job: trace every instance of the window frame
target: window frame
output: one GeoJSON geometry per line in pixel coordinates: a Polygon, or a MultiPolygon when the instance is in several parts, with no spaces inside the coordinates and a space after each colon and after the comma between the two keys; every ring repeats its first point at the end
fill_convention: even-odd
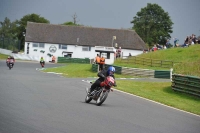
{"type": "Polygon", "coordinates": [[[89,46],[82,46],[82,51],[91,51],[91,47],[89,46]]]}
{"type": "Polygon", "coordinates": [[[67,50],[68,46],[64,44],[59,44],[59,49],[63,49],[67,50]],[[63,48],[63,46],[65,47],[67,48],[63,48]]]}

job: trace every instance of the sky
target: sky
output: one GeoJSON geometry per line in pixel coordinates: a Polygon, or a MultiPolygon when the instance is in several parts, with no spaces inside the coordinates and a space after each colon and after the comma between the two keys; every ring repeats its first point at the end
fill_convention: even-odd
{"type": "Polygon", "coordinates": [[[180,44],[184,43],[184,39],[189,35],[195,34],[197,37],[200,36],[200,0],[0,0],[0,21],[4,21],[5,17],[9,18],[11,21],[20,20],[23,16],[34,13],[39,15],[50,21],[51,24],[61,24],[69,21],[73,21],[73,15],[76,14],[77,16],[77,23],[82,25],[101,28],[124,29],[132,28],[133,24],[130,23],[139,11],[143,8],[147,6],[147,3],[157,4],[162,7],[163,10],[168,13],[173,23],[173,32],[171,35],[171,43],[173,42],[173,38],[178,38],[180,44]]]}

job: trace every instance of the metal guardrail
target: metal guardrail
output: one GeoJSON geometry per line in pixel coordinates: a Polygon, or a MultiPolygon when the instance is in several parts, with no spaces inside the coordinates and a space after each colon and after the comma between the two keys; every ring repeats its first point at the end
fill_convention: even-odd
{"type": "MultiPolygon", "coordinates": [[[[144,77],[159,78],[170,79],[171,77],[171,69],[170,71],[162,70],[164,71],[160,70],[159,71],[155,70],[143,69],[136,68],[132,68],[126,67],[114,66],[116,70],[115,73],[120,74],[128,75],[133,76],[144,77]]],[[[97,72],[98,66],[97,64],[92,64],[92,71],[97,72]]],[[[107,69],[110,65],[105,64],[105,69],[107,69]]]]}
{"type": "Polygon", "coordinates": [[[172,84],[171,86],[173,90],[182,92],[198,96],[200,96],[200,79],[199,77],[187,76],[175,74],[173,74],[172,77],[172,84]]]}

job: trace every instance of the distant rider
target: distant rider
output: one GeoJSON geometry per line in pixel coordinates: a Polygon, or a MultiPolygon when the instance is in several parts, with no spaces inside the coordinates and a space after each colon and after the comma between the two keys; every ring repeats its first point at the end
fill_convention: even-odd
{"type": "Polygon", "coordinates": [[[13,60],[12,64],[13,64],[14,67],[15,60],[13,56],[8,56],[7,60],[6,58],[6,63],[8,67],[11,60],[13,60]]]}
{"type": "MultiPolygon", "coordinates": [[[[107,76],[112,76],[115,80],[114,72],[115,74],[115,68],[112,66],[111,66],[107,69],[108,70],[104,69],[97,74],[97,75],[99,78],[92,84],[90,89],[89,92],[89,93],[93,92],[96,88],[96,87],[100,87],[107,76]]],[[[115,86],[117,86],[115,81],[114,87],[115,86]]]]}
{"type": "Polygon", "coordinates": [[[45,61],[43,57],[42,58],[41,56],[40,61],[41,66],[43,62],[45,66],[45,61]]]}

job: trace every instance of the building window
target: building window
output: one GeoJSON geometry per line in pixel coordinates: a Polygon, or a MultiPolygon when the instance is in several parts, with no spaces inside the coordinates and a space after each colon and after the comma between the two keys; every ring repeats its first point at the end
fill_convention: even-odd
{"type": "Polygon", "coordinates": [[[39,43],[39,47],[42,48],[44,48],[45,44],[43,43],[39,43]]]}
{"type": "Polygon", "coordinates": [[[82,51],[91,51],[91,47],[85,46],[83,46],[82,49],[82,51]]]}
{"type": "Polygon", "coordinates": [[[67,45],[59,44],[59,49],[67,49],[67,45]]]}
{"type": "Polygon", "coordinates": [[[33,43],[33,47],[38,47],[38,43],[33,43]]]}
{"type": "Polygon", "coordinates": [[[110,53],[101,53],[101,57],[102,56],[106,59],[110,59],[110,53]]]}
{"type": "Polygon", "coordinates": [[[45,44],[43,43],[33,43],[33,47],[35,47],[44,48],[45,44]]]}

